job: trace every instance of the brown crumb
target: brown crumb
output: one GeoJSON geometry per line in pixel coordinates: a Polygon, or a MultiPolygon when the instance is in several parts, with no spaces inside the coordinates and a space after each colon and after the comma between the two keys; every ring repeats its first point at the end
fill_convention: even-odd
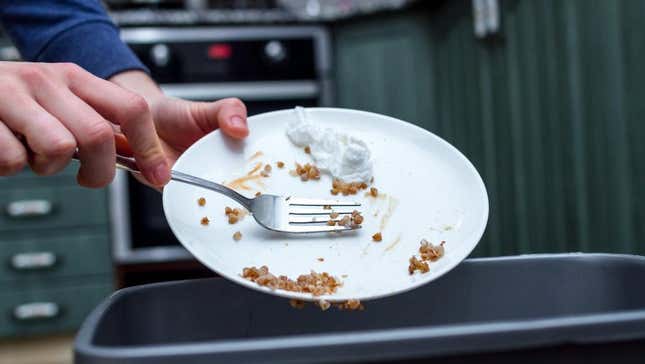
{"type": "Polygon", "coordinates": [[[201,206],[205,206],[206,202],[206,199],[204,197],[200,197],[198,200],[198,205],[201,206]]]}
{"type": "Polygon", "coordinates": [[[305,146],[304,149],[305,153],[310,154],[311,152],[310,146],[305,146]]]}
{"type": "Polygon", "coordinates": [[[305,306],[305,302],[300,300],[292,299],[289,302],[290,306],[297,309],[303,309],[305,306]]]}
{"type": "Polygon", "coordinates": [[[234,224],[241,220],[246,214],[246,212],[241,210],[242,209],[226,207],[225,210],[225,214],[228,218],[228,223],[230,224],[234,224]]]}
{"type": "Polygon", "coordinates": [[[378,189],[374,187],[371,187],[370,190],[370,195],[373,197],[377,197],[378,195],[378,189]]]}
{"type": "Polygon", "coordinates": [[[285,163],[281,161],[279,161],[276,163],[277,167],[282,169],[284,167],[285,163]]]}
{"type": "Polygon", "coordinates": [[[379,232],[375,233],[372,237],[373,241],[378,242],[382,241],[382,236],[381,232],[379,232]]]}
{"type": "Polygon", "coordinates": [[[332,220],[328,220],[327,223],[328,226],[332,226],[336,225],[336,221],[332,220]]]}
{"type": "Polygon", "coordinates": [[[331,206],[329,205],[323,205],[323,209],[330,210],[331,208],[331,206]]]}
{"type": "Polygon", "coordinates": [[[339,213],[334,211],[333,210],[330,214],[330,218],[334,219],[338,217],[339,215],[339,213]]]}
{"type": "Polygon", "coordinates": [[[341,275],[342,278],[346,278],[349,276],[346,274],[341,275]]]}
{"type": "Polygon", "coordinates": [[[303,166],[296,162],[296,167],[295,174],[290,171],[291,175],[300,176],[301,180],[304,181],[312,180],[316,180],[320,179],[320,170],[314,165],[308,163],[303,166]]]}
{"type": "Polygon", "coordinates": [[[324,258],[320,257],[316,259],[319,261],[322,262],[324,261],[324,258]]]}
{"type": "Polygon", "coordinates": [[[440,245],[434,245],[426,240],[427,239],[422,239],[420,244],[419,251],[422,260],[427,261],[425,260],[435,261],[439,259],[444,255],[445,251],[444,247],[445,241],[442,241],[440,245]]]}
{"type": "Polygon", "coordinates": [[[236,242],[237,241],[241,240],[242,236],[242,235],[240,231],[238,231],[233,234],[233,238],[236,242]]]}
{"type": "Polygon", "coordinates": [[[242,277],[254,282],[259,285],[268,287],[272,289],[281,289],[294,292],[308,293],[317,296],[335,293],[337,289],[342,284],[339,280],[325,272],[319,273],[313,271],[309,274],[301,275],[294,281],[285,276],[281,276],[277,277],[269,272],[268,267],[263,266],[259,268],[253,267],[243,269],[242,277]]]}
{"type": "Polygon", "coordinates": [[[425,273],[429,271],[429,267],[427,262],[418,260],[416,256],[412,256],[409,261],[410,263],[408,269],[409,274],[412,275],[418,269],[421,273],[425,273]]]}
{"type": "Polygon", "coordinates": [[[361,304],[360,300],[352,299],[351,299],[344,302],[336,303],[335,306],[340,310],[351,310],[349,311],[359,310],[363,311],[365,307],[361,304]]]}
{"type": "Polygon", "coordinates": [[[319,306],[322,311],[324,311],[328,310],[331,306],[331,305],[328,301],[322,300],[316,302],[316,305],[319,306]]]}
{"type": "Polygon", "coordinates": [[[334,195],[338,195],[336,194],[341,193],[344,195],[352,195],[357,194],[359,190],[367,189],[368,185],[363,182],[353,182],[347,183],[342,181],[338,179],[334,179],[332,182],[332,189],[329,191],[334,195]]]}
{"type": "Polygon", "coordinates": [[[352,225],[361,225],[364,219],[360,212],[356,210],[355,209],[352,213],[352,225]]]}
{"type": "Polygon", "coordinates": [[[209,225],[210,220],[206,217],[203,217],[201,220],[201,225],[205,225],[203,226],[209,225]]]}
{"type": "Polygon", "coordinates": [[[264,167],[264,171],[266,171],[268,173],[272,171],[272,168],[270,164],[266,164],[264,167]]]}
{"type": "Polygon", "coordinates": [[[255,197],[257,197],[261,195],[261,192],[257,191],[259,192],[256,192],[255,197]]]}

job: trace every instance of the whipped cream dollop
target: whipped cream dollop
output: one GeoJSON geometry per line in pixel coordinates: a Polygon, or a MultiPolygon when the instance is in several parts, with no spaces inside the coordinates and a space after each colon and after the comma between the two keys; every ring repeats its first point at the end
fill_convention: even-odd
{"type": "Polygon", "coordinates": [[[373,164],[370,151],[365,142],[351,135],[329,128],[324,128],[308,120],[305,109],[301,107],[295,107],[297,118],[288,124],[286,133],[291,142],[299,147],[310,146],[310,154],[318,168],[345,182],[369,182],[373,174],[373,164]]]}

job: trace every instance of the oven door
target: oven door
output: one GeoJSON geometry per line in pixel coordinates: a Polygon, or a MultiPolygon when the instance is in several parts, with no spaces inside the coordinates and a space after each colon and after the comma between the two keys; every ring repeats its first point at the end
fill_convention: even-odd
{"type": "MultiPolygon", "coordinates": [[[[110,188],[110,203],[113,255],[116,262],[120,264],[176,261],[194,259],[175,238],[167,223],[163,211],[161,193],[138,182],[126,172],[119,170],[110,188]]],[[[285,82],[272,82],[213,84],[161,85],[166,94],[195,101],[212,101],[233,95],[243,100],[246,104],[249,116],[265,112],[300,106],[318,106],[327,104],[324,94],[317,83],[306,81],[289,81],[285,82]]]]}

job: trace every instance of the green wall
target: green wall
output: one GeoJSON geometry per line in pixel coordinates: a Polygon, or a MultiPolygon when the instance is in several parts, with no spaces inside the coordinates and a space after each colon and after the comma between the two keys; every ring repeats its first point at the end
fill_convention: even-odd
{"type": "Polygon", "coordinates": [[[338,24],[334,27],[337,105],[384,113],[421,125],[456,145],[478,168],[488,188],[491,205],[490,221],[486,234],[475,253],[480,256],[565,251],[645,252],[645,60],[645,1],[531,0],[501,1],[502,30],[496,39],[480,40],[473,36],[471,1],[458,0],[430,10],[421,6],[400,14],[385,14],[338,24]]]}

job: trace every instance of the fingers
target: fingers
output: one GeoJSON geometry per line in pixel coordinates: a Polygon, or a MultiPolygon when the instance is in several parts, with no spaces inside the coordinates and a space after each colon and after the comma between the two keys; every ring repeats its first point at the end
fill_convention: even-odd
{"type": "MultiPolygon", "coordinates": [[[[58,172],[66,166],[76,148],[76,143],[73,135],[63,126],[59,120],[44,109],[28,95],[18,92],[0,97],[0,118],[8,128],[25,137],[28,146],[32,153],[29,159],[30,164],[35,173],[42,175],[48,175],[58,172]]],[[[19,154],[25,150],[21,142],[19,154]]],[[[15,144],[13,144],[12,150],[16,149],[15,144]]]]}
{"type": "Polygon", "coordinates": [[[2,151],[0,154],[0,176],[6,176],[16,174],[24,168],[27,162],[27,153],[21,142],[17,139],[13,133],[4,123],[0,121],[0,146],[2,146],[2,151]]]}
{"type": "Polygon", "coordinates": [[[61,87],[45,87],[36,92],[36,100],[65,126],[73,135],[78,146],[81,165],[77,178],[79,185],[94,188],[104,187],[113,180],[115,172],[115,161],[116,157],[114,137],[114,133],[109,122],[69,90],[61,87]]]}
{"type": "MultiPolygon", "coordinates": [[[[126,136],[138,166],[148,181],[157,186],[162,186],[170,180],[170,169],[155,129],[154,123],[147,102],[143,97],[122,88],[112,83],[95,77],[89,74],[80,74],[70,78],[70,90],[90,105],[106,118],[119,125],[122,132],[126,136]]],[[[120,140],[118,145],[124,147],[120,140]]]]}
{"type": "Polygon", "coordinates": [[[199,109],[192,113],[196,116],[197,122],[204,131],[211,131],[220,128],[224,133],[234,138],[239,139],[245,138],[250,133],[246,122],[247,116],[247,111],[243,102],[236,98],[227,98],[211,103],[194,103],[192,107],[199,109]]]}

